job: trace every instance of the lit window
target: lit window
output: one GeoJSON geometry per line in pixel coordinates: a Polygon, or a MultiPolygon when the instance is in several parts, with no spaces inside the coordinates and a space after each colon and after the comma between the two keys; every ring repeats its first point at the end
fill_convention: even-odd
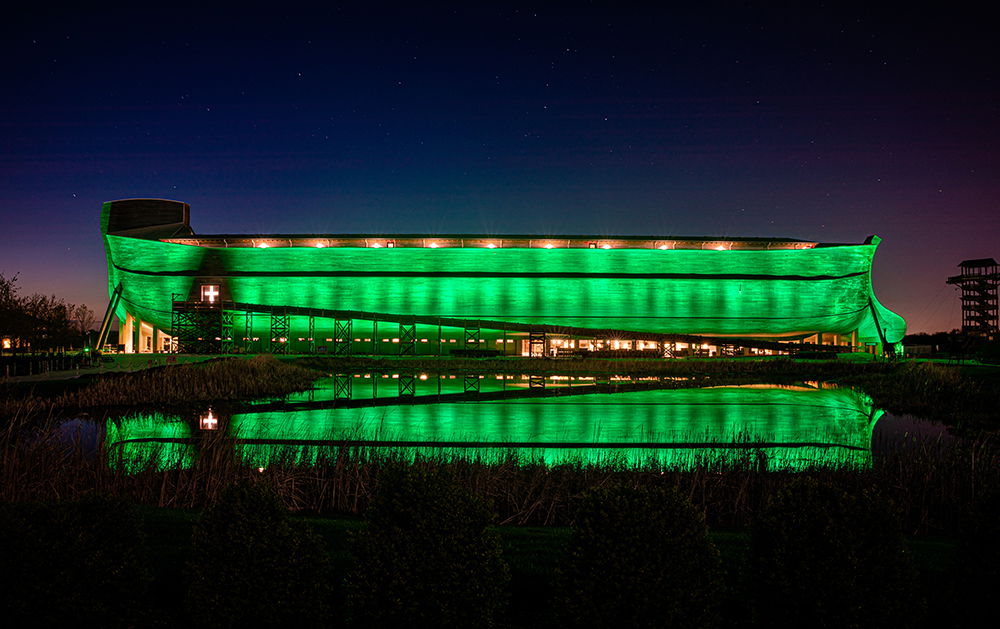
{"type": "Polygon", "coordinates": [[[595,242],[590,242],[589,244],[589,248],[594,249],[598,248],[597,247],[597,243],[595,242]]]}
{"type": "Polygon", "coordinates": [[[393,240],[389,240],[388,242],[387,240],[386,246],[389,248],[394,248],[395,246],[395,241],[393,240]]]}
{"type": "Polygon", "coordinates": [[[209,284],[201,285],[201,301],[211,303],[215,303],[220,296],[219,285],[209,284]]]}

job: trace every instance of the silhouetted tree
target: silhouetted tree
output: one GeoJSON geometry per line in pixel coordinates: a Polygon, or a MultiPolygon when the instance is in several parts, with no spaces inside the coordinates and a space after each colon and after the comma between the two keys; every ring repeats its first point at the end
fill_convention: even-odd
{"type": "Polygon", "coordinates": [[[11,278],[0,274],[0,334],[11,337],[15,348],[25,348],[44,349],[61,346],[79,346],[86,342],[85,337],[96,322],[95,313],[85,305],[73,305],[55,296],[35,294],[28,296],[19,296],[16,273],[11,278]]]}

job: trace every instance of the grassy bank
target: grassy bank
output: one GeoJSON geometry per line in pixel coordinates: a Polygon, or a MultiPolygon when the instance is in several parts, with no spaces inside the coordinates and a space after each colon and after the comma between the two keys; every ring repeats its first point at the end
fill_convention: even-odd
{"type": "Polygon", "coordinates": [[[908,414],[939,421],[969,432],[1000,430],[1000,367],[963,367],[911,361],[893,365],[885,371],[864,371],[846,374],[836,380],[843,384],[860,388],[872,397],[875,406],[896,414],[908,414]]]}
{"type": "Polygon", "coordinates": [[[0,417],[50,414],[54,412],[111,407],[161,407],[182,406],[194,403],[249,400],[257,398],[281,396],[310,388],[319,374],[309,369],[277,360],[269,356],[257,356],[249,359],[231,358],[193,364],[155,367],[136,372],[111,373],[90,378],[83,382],[69,381],[7,385],[2,390],[4,400],[0,405],[0,417]]]}
{"type": "Polygon", "coordinates": [[[1000,429],[1000,367],[964,367],[912,361],[892,363],[853,360],[731,359],[695,359],[673,360],[635,359],[574,359],[560,360],[519,358],[483,359],[420,357],[343,357],[297,357],[279,360],[267,355],[249,359],[229,358],[197,364],[156,367],[137,372],[108,374],[76,380],[0,385],[0,416],[35,415],[105,407],[166,407],[280,396],[308,389],[319,374],[358,372],[518,374],[557,375],[569,374],[650,376],[691,379],[679,386],[743,383],[784,383],[808,381],[831,381],[862,389],[872,397],[876,406],[897,414],[911,414],[973,431],[1000,429]]]}

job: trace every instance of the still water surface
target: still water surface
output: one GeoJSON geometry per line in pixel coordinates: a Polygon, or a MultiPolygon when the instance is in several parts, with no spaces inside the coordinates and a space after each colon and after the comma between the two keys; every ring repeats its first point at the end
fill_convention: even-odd
{"type": "Polygon", "coordinates": [[[315,389],[280,400],[262,400],[231,413],[210,407],[188,417],[158,413],[137,414],[108,421],[102,444],[112,464],[126,469],[190,467],[211,441],[213,449],[221,442],[245,463],[261,468],[280,463],[311,465],[345,452],[354,455],[373,453],[493,462],[516,460],[523,463],[603,465],[681,469],[702,465],[796,471],[813,467],[866,467],[872,464],[873,430],[883,415],[863,392],[814,382],[794,385],[751,385],[678,388],[687,384],[674,379],[602,378],[558,376],[342,374],[318,381],[315,389]]]}

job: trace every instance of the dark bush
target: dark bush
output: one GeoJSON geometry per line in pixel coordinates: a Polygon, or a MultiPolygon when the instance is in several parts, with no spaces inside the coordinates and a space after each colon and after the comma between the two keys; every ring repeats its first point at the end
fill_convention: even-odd
{"type": "Polygon", "coordinates": [[[55,626],[59,625],[132,626],[138,622],[149,580],[141,521],[131,506],[120,500],[89,497],[79,502],[50,505],[11,504],[0,505],[0,571],[3,575],[0,592],[5,624],[9,626],[55,626]]]}
{"type": "Polygon", "coordinates": [[[799,479],[780,492],[761,514],[752,530],[750,575],[753,580],[748,589],[754,593],[757,625],[780,627],[868,627],[907,626],[919,607],[911,590],[915,581],[913,566],[905,549],[898,522],[887,499],[867,493],[857,496],[810,479],[799,479]]]}
{"type": "Polygon", "coordinates": [[[380,472],[376,493],[366,513],[367,527],[356,534],[353,545],[356,566],[349,574],[346,586],[349,607],[354,624],[360,626],[399,627],[431,626],[450,627],[489,627],[495,625],[505,602],[508,570],[502,559],[498,536],[488,528],[494,516],[482,501],[459,486],[440,469],[427,469],[416,466],[390,466],[380,472]]]}
{"type": "Polygon", "coordinates": [[[719,554],[708,538],[704,520],[688,500],[673,489],[619,488],[593,490],[584,496],[574,525],[566,562],[560,576],[560,595],[556,605],[561,625],[581,627],[700,627],[714,625],[721,584],[719,554]]]}
{"type": "Polygon", "coordinates": [[[976,358],[981,362],[985,364],[1000,365],[1000,341],[993,340],[984,343],[976,352],[976,358]]]}
{"type": "Polygon", "coordinates": [[[272,491],[262,485],[242,482],[224,491],[217,503],[205,510],[193,534],[193,555],[189,563],[191,580],[186,602],[192,622],[199,625],[220,627],[317,626],[327,621],[330,595],[330,582],[328,557],[320,540],[308,527],[291,522],[286,510],[272,491]]]}

